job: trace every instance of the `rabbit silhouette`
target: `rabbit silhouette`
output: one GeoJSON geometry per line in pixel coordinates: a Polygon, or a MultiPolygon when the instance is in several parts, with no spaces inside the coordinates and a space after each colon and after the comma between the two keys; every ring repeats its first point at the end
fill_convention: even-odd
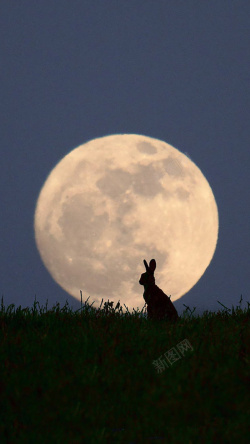
{"type": "Polygon", "coordinates": [[[156,263],[155,259],[151,259],[149,266],[145,259],[143,260],[146,270],[147,271],[140,276],[139,284],[144,286],[144,291],[143,296],[147,306],[148,319],[167,319],[175,321],[179,318],[178,314],[173,304],[170,299],[155,283],[154,272],[156,268],[156,263]]]}

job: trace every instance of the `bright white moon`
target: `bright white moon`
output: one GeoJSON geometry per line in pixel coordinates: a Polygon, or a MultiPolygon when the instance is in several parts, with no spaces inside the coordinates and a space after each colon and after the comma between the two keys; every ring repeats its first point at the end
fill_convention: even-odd
{"type": "Polygon", "coordinates": [[[156,259],[157,267],[155,272],[156,284],[174,301],[186,293],[196,284],[210,263],[215,251],[218,235],[218,211],[213,193],[206,179],[198,167],[185,155],[170,145],[160,140],[140,135],[130,134],[118,134],[95,139],[74,149],[60,161],[50,173],[40,193],[37,203],[34,223],[36,243],[43,262],[55,281],[71,295],[80,300],[80,289],[85,301],[89,295],[89,304],[94,301],[93,307],[99,307],[102,299],[114,301],[114,307],[119,299],[124,311],[124,302],[130,311],[144,307],[143,290],[139,283],[140,275],[145,272],[143,260],[156,259]]]}

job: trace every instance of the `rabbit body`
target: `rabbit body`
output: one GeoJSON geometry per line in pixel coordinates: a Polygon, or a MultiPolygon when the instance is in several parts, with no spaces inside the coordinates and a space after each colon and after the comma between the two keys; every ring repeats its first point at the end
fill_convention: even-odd
{"type": "Polygon", "coordinates": [[[143,296],[145,301],[147,305],[148,318],[153,319],[162,319],[167,318],[167,319],[176,321],[179,317],[177,312],[173,304],[168,296],[155,284],[154,271],[156,267],[156,263],[154,259],[152,259],[149,266],[144,259],[144,264],[146,269],[146,273],[142,273],[139,283],[144,286],[144,292],[143,296]]]}

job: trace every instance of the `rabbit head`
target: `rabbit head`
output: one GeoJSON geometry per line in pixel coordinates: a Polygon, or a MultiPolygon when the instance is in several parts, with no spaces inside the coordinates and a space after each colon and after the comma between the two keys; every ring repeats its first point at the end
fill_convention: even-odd
{"type": "Polygon", "coordinates": [[[151,284],[155,284],[154,272],[156,267],[156,263],[155,259],[151,259],[151,260],[148,267],[148,265],[145,259],[143,261],[147,272],[142,274],[140,279],[139,282],[142,285],[147,286],[151,284]]]}

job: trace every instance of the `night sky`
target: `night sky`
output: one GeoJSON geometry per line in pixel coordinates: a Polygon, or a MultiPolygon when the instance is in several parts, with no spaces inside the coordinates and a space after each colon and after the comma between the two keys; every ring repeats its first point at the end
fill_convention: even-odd
{"type": "MultiPolygon", "coordinates": [[[[250,45],[250,1],[211,0],[206,2],[183,0],[135,0],[128,2],[109,0],[48,1],[34,2],[24,0],[15,2],[3,1],[0,8],[1,148],[0,289],[5,305],[32,307],[35,296],[42,306],[48,301],[48,308],[59,302],[62,307],[66,300],[76,310],[81,303],[69,295],[55,282],[43,264],[35,244],[34,231],[34,215],[37,198],[48,175],[58,162],[73,149],[90,140],[107,135],[125,133],[140,134],[163,140],[188,155],[201,170],[212,188],[219,210],[219,238],[214,257],[203,276],[191,291],[174,303],[179,315],[188,306],[198,314],[206,310],[215,311],[223,309],[217,300],[229,308],[237,306],[242,293],[242,309],[249,303],[249,233],[250,207],[249,203],[250,127],[249,123],[250,45]]],[[[138,293],[143,295],[143,289],[138,283],[138,293]]]]}

